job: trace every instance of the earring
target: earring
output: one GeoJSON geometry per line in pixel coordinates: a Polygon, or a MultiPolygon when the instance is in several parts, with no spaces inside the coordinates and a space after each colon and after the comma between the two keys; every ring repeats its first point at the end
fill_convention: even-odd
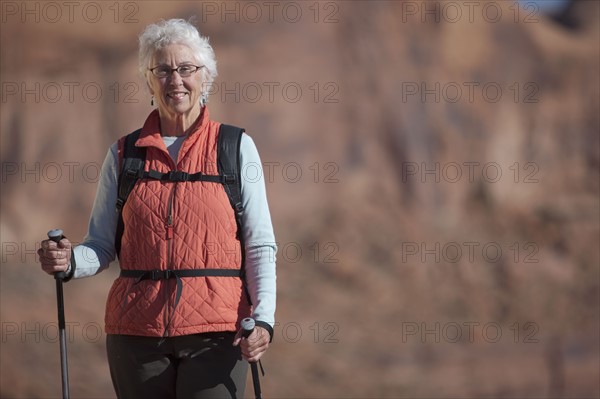
{"type": "Polygon", "coordinates": [[[154,96],[152,96],[151,101],[151,106],[154,106],[154,96]]]}

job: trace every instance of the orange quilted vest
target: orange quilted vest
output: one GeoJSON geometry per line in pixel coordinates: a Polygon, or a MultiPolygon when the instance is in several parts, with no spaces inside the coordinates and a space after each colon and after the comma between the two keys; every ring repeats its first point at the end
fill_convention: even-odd
{"type": "MultiPolygon", "coordinates": [[[[237,229],[234,212],[222,184],[202,181],[196,182],[182,181],[138,180],[122,210],[124,225],[119,263],[122,270],[139,270],[240,269],[242,260],[240,242],[236,237],[237,229]]],[[[250,306],[239,277],[211,276],[181,278],[181,297],[176,301],[177,279],[169,279],[137,281],[133,278],[118,277],[114,282],[108,295],[105,318],[106,334],[121,334],[145,336],[174,336],[208,332],[238,330],[240,320],[250,315],[250,306]]],[[[209,119],[208,109],[204,107],[196,126],[183,143],[176,164],[171,158],[161,137],[158,111],[153,111],[146,120],[135,146],[147,147],[144,169],[165,173],[176,170],[192,174],[199,172],[217,176],[217,141],[220,124],[209,119]]],[[[119,159],[122,159],[124,138],[119,139],[119,159]]]]}

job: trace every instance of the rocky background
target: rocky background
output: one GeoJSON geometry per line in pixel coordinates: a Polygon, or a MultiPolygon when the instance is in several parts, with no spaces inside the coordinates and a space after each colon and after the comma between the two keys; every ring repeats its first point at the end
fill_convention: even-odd
{"type": "MultiPolygon", "coordinates": [[[[549,14],[535,2],[342,1],[338,2],[19,2],[1,1],[1,143],[2,171],[0,229],[2,235],[0,396],[4,398],[44,398],[61,396],[54,283],[37,265],[35,251],[49,229],[60,225],[73,242],[84,239],[100,166],[111,142],[139,126],[150,111],[150,97],[137,73],[137,36],[147,24],[165,18],[194,16],[201,33],[210,37],[220,68],[209,104],[213,119],[245,127],[257,144],[263,161],[272,216],[278,242],[278,322],[274,343],[264,361],[267,375],[262,382],[265,397],[586,398],[599,397],[599,217],[600,14],[598,1],[560,2],[549,14]]],[[[119,269],[117,264],[96,277],[71,282],[65,287],[71,395],[78,398],[114,398],[105,356],[103,318],[106,294],[119,269]]]]}

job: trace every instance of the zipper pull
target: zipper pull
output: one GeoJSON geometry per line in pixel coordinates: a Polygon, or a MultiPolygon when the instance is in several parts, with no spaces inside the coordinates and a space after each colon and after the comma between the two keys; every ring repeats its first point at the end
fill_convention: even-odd
{"type": "Polygon", "coordinates": [[[166,238],[168,239],[172,239],[173,237],[173,226],[172,215],[170,215],[169,214],[167,223],[165,227],[166,229],[166,238]]]}

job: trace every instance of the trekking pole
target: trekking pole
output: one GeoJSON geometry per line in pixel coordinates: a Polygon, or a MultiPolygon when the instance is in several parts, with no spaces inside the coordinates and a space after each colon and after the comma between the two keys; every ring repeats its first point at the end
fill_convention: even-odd
{"type": "MultiPolygon", "coordinates": [[[[253,382],[254,387],[255,399],[262,399],[261,392],[257,362],[250,362],[253,382]]],[[[247,339],[253,331],[255,326],[255,321],[251,318],[244,318],[241,323],[242,331],[243,329],[242,336],[247,339]]]]}
{"type": "MultiPolygon", "coordinates": [[[[63,399],[69,399],[68,369],[67,362],[67,353],[66,342],[64,306],[63,287],[63,280],[67,275],[63,272],[55,272],[54,276],[56,283],[58,317],[58,321],[60,345],[61,367],[63,399]]],[[[63,231],[59,229],[55,229],[48,232],[49,239],[57,243],[63,238],[63,231]]]]}

